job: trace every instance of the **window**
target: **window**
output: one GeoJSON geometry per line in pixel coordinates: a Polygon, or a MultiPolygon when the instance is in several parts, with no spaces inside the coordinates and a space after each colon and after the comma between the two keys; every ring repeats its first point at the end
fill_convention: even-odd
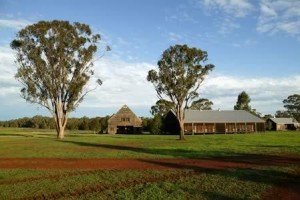
{"type": "Polygon", "coordinates": [[[121,122],[130,122],[130,118],[121,118],[121,122]]]}

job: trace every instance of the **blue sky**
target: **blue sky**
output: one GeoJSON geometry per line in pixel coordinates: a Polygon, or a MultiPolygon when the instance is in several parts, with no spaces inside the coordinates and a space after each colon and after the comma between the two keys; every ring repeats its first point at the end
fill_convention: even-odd
{"type": "MultiPolygon", "coordinates": [[[[157,99],[155,92],[151,84],[146,81],[147,72],[151,69],[156,68],[156,64],[164,50],[175,44],[187,44],[192,47],[196,47],[208,52],[208,61],[216,66],[214,70],[207,78],[199,91],[202,97],[208,98],[214,102],[214,109],[231,110],[236,102],[237,96],[243,89],[252,97],[251,106],[264,114],[274,114],[276,110],[283,110],[282,100],[291,94],[300,93],[300,0],[169,0],[159,1],[133,0],[111,1],[93,0],[80,1],[72,0],[34,0],[28,1],[0,0],[0,120],[9,119],[40,114],[49,115],[43,108],[27,103],[19,96],[20,84],[13,78],[17,68],[14,62],[14,53],[9,46],[10,41],[15,37],[16,32],[27,25],[43,20],[67,20],[72,22],[76,21],[89,24],[95,32],[101,33],[103,43],[111,46],[112,50],[103,57],[95,62],[96,77],[103,79],[103,85],[88,95],[85,100],[72,115],[77,117],[86,116],[99,116],[110,115],[118,110],[123,104],[127,104],[140,116],[150,116],[149,109],[157,99]]],[[[90,82],[91,88],[95,82],[90,82]]]]}

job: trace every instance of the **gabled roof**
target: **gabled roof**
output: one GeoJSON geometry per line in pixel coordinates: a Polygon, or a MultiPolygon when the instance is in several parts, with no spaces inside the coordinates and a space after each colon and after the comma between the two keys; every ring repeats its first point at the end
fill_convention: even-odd
{"type": "Polygon", "coordinates": [[[142,121],[139,117],[138,118],[135,114],[127,105],[123,105],[118,111],[118,112],[114,114],[108,119],[108,123],[119,123],[119,121],[118,119],[122,117],[129,117],[133,119],[133,120],[129,123],[134,125],[136,126],[140,126],[142,122],[142,121]]]}
{"type": "Polygon", "coordinates": [[[269,118],[270,120],[277,124],[292,124],[299,123],[293,118],[269,118]]]}
{"type": "Polygon", "coordinates": [[[197,110],[186,110],[185,113],[185,123],[201,122],[204,123],[256,123],[264,123],[265,121],[250,113],[246,111],[242,110],[222,111],[202,110],[203,111],[197,110]]]}

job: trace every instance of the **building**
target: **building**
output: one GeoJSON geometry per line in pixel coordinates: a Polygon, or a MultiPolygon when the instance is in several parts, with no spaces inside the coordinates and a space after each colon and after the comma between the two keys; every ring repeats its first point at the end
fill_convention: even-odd
{"type": "Polygon", "coordinates": [[[298,122],[295,119],[291,118],[269,118],[268,120],[267,118],[266,125],[268,130],[278,131],[281,130],[297,130],[300,126],[298,122]]]}
{"type": "MultiPolygon", "coordinates": [[[[258,132],[265,131],[265,121],[252,114],[248,112],[243,110],[223,111],[217,111],[207,110],[203,111],[195,110],[186,110],[185,115],[184,130],[186,134],[197,134],[220,133],[243,133],[258,132]]],[[[165,126],[166,132],[177,134],[180,131],[179,124],[173,112],[169,112],[165,119],[165,126]]]]}
{"type": "Polygon", "coordinates": [[[140,133],[142,128],[142,120],[133,113],[130,108],[126,105],[124,105],[117,113],[112,115],[108,120],[108,134],[125,134],[136,133],[140,133]]]}

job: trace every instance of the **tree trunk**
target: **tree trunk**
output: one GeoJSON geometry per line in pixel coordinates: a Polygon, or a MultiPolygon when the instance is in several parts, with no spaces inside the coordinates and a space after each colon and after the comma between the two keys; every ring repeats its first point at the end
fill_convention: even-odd
{"type": "Polygon", "coordinates": [[[63,139],[64,137],[64,127],[59,127],[59,130],[57,130],[57,139],[63,139]]]}
{"type": "Polygon", "coordinates": [[[179,120],[180,128],[180,135],[179,139],[181,140],[185,140],[184,129],[184,122],[182,119],[180,122],[179,120]]]}
{"type": "Polygon", "coordinates": [[[177,117],[180,127],[180,135],[179,139],[181,140],[185,140],[184,129],[184,116],[185,118],[184,113],[184,109],[181,109],[181,106],[178,106],[177,109],[176,113],[177,117]]]}

